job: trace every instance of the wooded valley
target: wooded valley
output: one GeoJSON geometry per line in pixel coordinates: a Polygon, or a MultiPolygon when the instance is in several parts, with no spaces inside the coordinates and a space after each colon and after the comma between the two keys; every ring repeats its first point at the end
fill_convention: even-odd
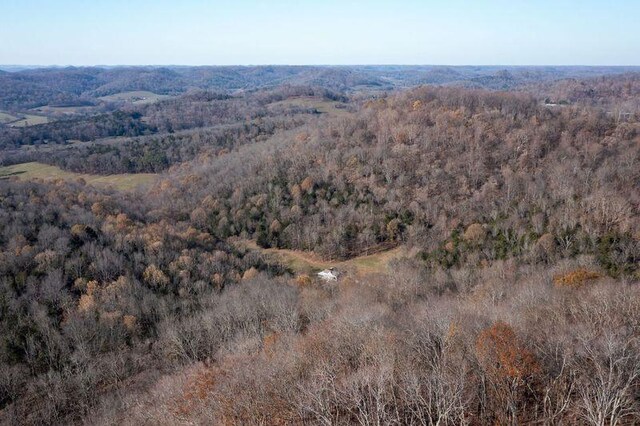
{"type": "Polygon", "coordinates": [[[222,67],[58,68],[0,72],[0,130],[0,424],[251,424],[400,425],[561,424],[628,425],[640,422],[640,72],[633,67],[222,67]],[[58,174],[47,177],[9,168],[24,163],[57,166],[58,174]],[[89,182],[77,174],[131,178],[124,186],[89,182]],[[337,282],[321,280],[318,265],[339,268],[337,282]],[[29,124],[29,113],[47,117],[46,123],[29,124]]]}

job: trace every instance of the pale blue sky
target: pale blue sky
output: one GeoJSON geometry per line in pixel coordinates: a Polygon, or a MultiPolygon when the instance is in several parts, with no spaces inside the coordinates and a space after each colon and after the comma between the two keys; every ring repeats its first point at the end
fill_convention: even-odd
{"type": "Polygon", "coordinates": [[[250,0],[223,1],[219,0],[0,0],[0,64],[88,65],[103,64],[174,64],[197,65],[252,64],[396,64],[605,65],[640,65],[640,0],[554,0],[522,1],[514,0],[424,1],[412,0],[381,1],[329,0],[322,1],[250,0]]]}

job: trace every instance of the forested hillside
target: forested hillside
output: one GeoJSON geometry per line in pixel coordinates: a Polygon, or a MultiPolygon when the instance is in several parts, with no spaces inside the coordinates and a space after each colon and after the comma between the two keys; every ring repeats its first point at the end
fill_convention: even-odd
{"type": "Polygon", "coordinates": [[[425,259],[446,266],[518,257],[533,261],[596,252],[602,244],[614,244],[600,260],[613,274],[636,266],[632,236],[639,232],[637,218],[639,177],[638,170],[640,126],[634,117],[621,120],[602,111],[577,108],[551,109],[525,95],[489,93],[469,90],[425,88],[367,102],[356,115],[338,120],[321,121],[315,126],[303,126],[264,143],[249,145],[214,161],[196,162],[184,171],[183,186],[178,180],[165,195],[169,198],[188,193],[180,199],[186,204],[162,202],[168,213],[185,215],[203,210],[202,200],[213,195],[217,207],[204,209],[203,230],[224,235],[241,235],[256,239],[263,245],[316,251],[327,257],[346,258],[380,246],[408,243],[423,248],[425,259]],[[478,231],[474,238],[465,237],[469,226],[478,231]],[[609,257],[611,250],[621,253],[614,260],[609,257]],[[540,240],[553,242],[547,247],[540,240]]]}
{"type": "Polygon", "coordinates": [[[111,101],[91,113],[77,113],[51,123],[22,127],[0,124],[0,155],[4,165],[35,161],[86,174],[156,173],[154,184],[132,190],[93,186],[82,179],[35,179],[0,169],[0,423],[5,424],[580,424],[635,424],[640,422],[640,80],[638,74],[609,75],[600,69],[514,69],[459,67],[281,67],[187,68],[61,69],[0,73],[2,105],[7,111],[84,99],[96,106],[98,97],[127,90],[147,90],[172,96],[147,102],[111,101]],[[314,264],[342,265],[337,281],[319,280],[314,264]],[[314,262],[282,262],[287,255],[314,262]],[[410,87],[432,80],[442,85],[410,87]]]}

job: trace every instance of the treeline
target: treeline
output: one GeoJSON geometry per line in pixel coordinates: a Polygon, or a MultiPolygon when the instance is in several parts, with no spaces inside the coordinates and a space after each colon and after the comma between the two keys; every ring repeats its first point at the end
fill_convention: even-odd
{"type": "Polygon", "coordinates": [[[144,122],[140,113],[136,112],[115,111],[115,112],[88,117],[78,118],[19,128],[5,127],[0,134],[0,148],[5,150],[30,145],[53,144],[65,144],[70,141],[78,141],[85,142],[108,137],[136,136],[157,132],[156,128],[144,122]]]}

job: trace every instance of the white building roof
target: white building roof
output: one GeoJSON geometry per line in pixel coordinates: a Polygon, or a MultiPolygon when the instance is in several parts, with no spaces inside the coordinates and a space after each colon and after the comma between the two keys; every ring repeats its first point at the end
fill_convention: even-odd
{"type": "Polygon", "coordinates": [[[326,269],[318,273],[318,276],[322,279],[329,281],[337,281],[338,275],[336,272],[331,269],[326,269]]]}

